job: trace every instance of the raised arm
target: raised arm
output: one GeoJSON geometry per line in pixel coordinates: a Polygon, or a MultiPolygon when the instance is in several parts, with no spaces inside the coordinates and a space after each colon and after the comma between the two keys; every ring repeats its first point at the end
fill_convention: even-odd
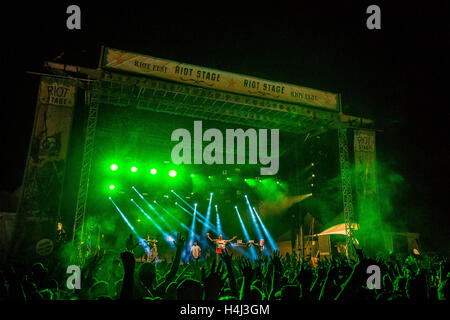
{"type": "Polygon", "coordinates": [[[231,239],[225,241],[227,242],[230,242],[237,238],[237,236],[235,236],[231,239]]]}
{"type": "Polygon", "coordinates": [[[183,247],[185,243],[185,240],[180,233],[178,233],[174,242],[176,248],[176,252],[174,260],[173,260],[171,268],[169,272],[166,276],[166,279],[157,287],[155,291],[157,295],[157,296],[162,297],[168,285],[174,280],[178,270],[180,262],[181,254],[183,247]]]}
{"type": "Polygon", "coordinates": [[[217,240],[214,239],[211,239],[209,235],[209,233],[206,233],[207,238],[211,241],[213,242],[217,240]]]}

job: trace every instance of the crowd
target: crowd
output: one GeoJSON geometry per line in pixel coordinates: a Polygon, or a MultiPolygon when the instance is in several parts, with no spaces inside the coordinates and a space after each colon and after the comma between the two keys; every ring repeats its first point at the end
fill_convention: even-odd
{"type": "Polygon", "coordinates": [[[0,270],[0,300],[131,300],[135,299],[168,300],[314,300],[326,301],[365,300],[381,301],[424,300],[435,301],[449,299],[449,282],[450,273],[449,264],[445,258],[434,259],[429,257],[411,256],[400,258],[390,254],[374,259],[365,257],[363,250],[356,249],[356,260],[337,259],[321,262],[316,267],[304,260],[288,254],[282,257],[278,251],[269,256],[263,256],[253,261],[240,257],[233,257],[231,252],[225,250],[219,258],[215,256],[187,263],[179,261],[186,240],[179,234],[175,241],[176,253],[172,261],[165,261],[137,264],[132,250],[126,250],[114,257],[103,255],[99,252],[91,257],[81,268],[81,289],[68,289],[67,282],[66,264],[60,263],[50,268],[41,263],[35,263],[29,267],[9,264],[3,265],[0,270]],[[367,270],[371,264],[380,267],[381,281],[379,288],[369,289],[367,281],[370,275],[367,270]]]}

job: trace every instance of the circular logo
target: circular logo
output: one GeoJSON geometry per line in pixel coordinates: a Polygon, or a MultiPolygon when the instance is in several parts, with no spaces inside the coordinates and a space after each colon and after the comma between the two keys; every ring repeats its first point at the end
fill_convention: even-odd
{"type": "Polygon", "coordinates": [[[43,256],[47,256],[51,254],[53,250],[54,246],[53,241],[49,239],[42,239],[36,243],[36,253],[39,255],[43,256]]]}

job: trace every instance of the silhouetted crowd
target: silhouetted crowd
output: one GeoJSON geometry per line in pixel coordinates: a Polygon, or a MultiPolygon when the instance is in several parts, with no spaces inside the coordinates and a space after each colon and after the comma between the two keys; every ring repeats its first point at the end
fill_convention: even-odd
{"type": "Polygon", "coordinates": [[[444,257],[425,257],[414,255],[400,258],[391,254],[373,259],[365,257],[362,250],[356,249],[357,258],[350,260],[342,258],[319,262],[318,266],[288,254],[282,256],[277,252],[254,261],[241,257],[233,257],[231,253],[226,251],[217,259],[215,255],[198,261],[182,262],[180,258],[186,240],[182,236],[178,235],[174,243],[177,250],[173,260],[138,264],[132,251],[125,251],[116,257],[103,255],[99,252],[88,259],[81,268],[80,289],[69,289],[67,280],[70,275],[66,271],[67,266],[61,263],[49,269],[43,263],[36,263],[28,267],[8,264],[0,268],[0,300],[130,300],[134,299],[169,300],[317,300],[325,301],[364,300],[382,301],[421,300],[435,301],[449,299],[449,282],[450,273],[449,264],[444,257]],[[369,288],[368,278],[372,275],[367,268],[374,265],[378,266],[380,271],[380,282],[377,288],[369,288]]]}

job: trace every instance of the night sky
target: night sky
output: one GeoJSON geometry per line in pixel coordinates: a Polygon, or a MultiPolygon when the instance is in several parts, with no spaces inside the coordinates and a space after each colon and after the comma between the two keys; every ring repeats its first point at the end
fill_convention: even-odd
{"type": "Polygon", "coordinates": [[[403,177],[404,181],[394,203],[396,208],[412,208],[409,214],[402,213],[398,218],[407,221],[411,232],[421,232],[431,247],[449,245],[448,182],[449,175],[448,130],[448,83],[449,1],[428,1],[419,5],[415,2],[397,1],[395,5],[387,2],[336,1],[312,5],[310,1],[296,1],[295,5],[284,3],[273,6],[260,2],[249,5],[234,3],[200,6],[190,2],[156,5],[152,2],[146,6],[129,2],[110,2],[95,6],[78,3],[81,9],[81,30],[66,29],[66,7],[77,2],[57,4],[15,4],[2,13],[2,34],[1,67],[3,78],[1,89],[1,139],[2,143],[1,190],[11,193],[21,185],[34,116],[39,78],[26,71],[41,72],[44,60],[97,68],[101,45],[217,69],[339,93],[343,96],[344,113],[374,119],[377,128],[384,131],[377,135],[377,158],[403,177]],[[366,7],[375,3],[381,7],[381,30],[368,30],[366,26],[366,7]]]}

